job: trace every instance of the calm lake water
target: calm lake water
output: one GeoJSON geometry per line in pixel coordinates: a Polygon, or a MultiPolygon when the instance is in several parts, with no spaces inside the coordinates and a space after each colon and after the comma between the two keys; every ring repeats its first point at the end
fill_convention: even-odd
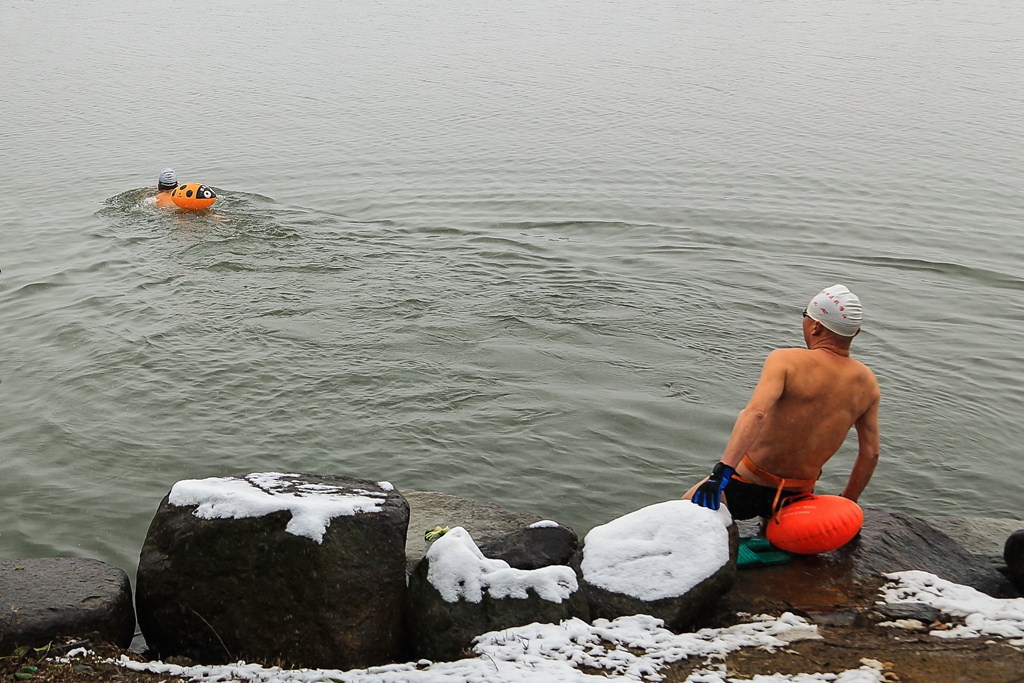
{"type": "MultiPolygon", "coordinates": [[[[481,499],[563,521],[581,531],[648,504],[678,496],[713,466],[771,348],[802,344],[800,312],[816,291],[839,281],[861,295],[867,318],[853,351],[876,371],[882,390],[882,461],[862,503],[916,513],[1024,518],[1022,395],[1024,314],[1024,4],[1016,0],[576,0],[348,2],[92,2],[0,0],[0,122],[0,556],[87,555],[134,572],[145,533],[160,500],[177,480],[264,471],[344,474],[481,499]],[[221,194],[212,212],[192,214],[154,209],[142,203],[164,165],[175,167],[182,182],[205,182],[221,194]]],[[[826,469],[820,491],[839,493],[856,451],[853,438],[826,469]]]]}

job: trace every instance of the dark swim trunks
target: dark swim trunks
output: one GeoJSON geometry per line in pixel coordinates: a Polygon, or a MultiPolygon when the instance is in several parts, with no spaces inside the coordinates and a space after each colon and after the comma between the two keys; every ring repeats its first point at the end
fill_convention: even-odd
{"type": "MultiPolygon", "coordinates": [[[[734,476],[730,480],[724,490],[726,504],[733,518],[737,520],[744,520],[756,517],[771,518],[774,512],[773,508],[776,503],[776,496],[779,492],[777,487],[768,487],[746,482],[734,476]]],[[[779,496],[778,504],[790,497],[804,494],[804,492],[784,489],[779,496]]]]}

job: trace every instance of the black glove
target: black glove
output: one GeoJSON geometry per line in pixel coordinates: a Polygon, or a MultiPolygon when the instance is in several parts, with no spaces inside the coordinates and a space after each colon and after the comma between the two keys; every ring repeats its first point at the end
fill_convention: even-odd
{"type": "Polygon", "coordinates": [[[693,495],[692,502],[698,505],[714,510],[719,510],[722,492],[727,485],[735,469],[719,461],[714,467],[711,475],[705,482],[701,484],[693,495]]]}

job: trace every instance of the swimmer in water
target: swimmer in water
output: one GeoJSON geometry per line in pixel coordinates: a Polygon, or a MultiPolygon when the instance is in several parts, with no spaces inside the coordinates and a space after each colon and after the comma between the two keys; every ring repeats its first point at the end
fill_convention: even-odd
{"type": "Polygon", "coordinates": [[[157,207],[171,207],[175,206],[171,196],[171,191],[177,187],[177,177],[174,169],[168,167],[161,172],[158,179],[158,191],[155,197],[155,202],[157,207]]]}

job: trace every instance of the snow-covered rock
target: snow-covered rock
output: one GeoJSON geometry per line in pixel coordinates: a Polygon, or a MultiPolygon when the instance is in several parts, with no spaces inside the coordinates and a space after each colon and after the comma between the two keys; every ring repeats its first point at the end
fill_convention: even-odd
{"type": "Polygon", "coordinates": [[[138,571],[136,600],[139,622],[148,645],[162,656],[181,655],[206,663],[222,663],[244,658],[268,663],[279,659],[294,665],[349,668],[383,663],[401,655],[405,590],[405,544],[409,515],[408,503],[390,484],[329,475],[259,473],[248,476],[179,481],[162,501],[144,542],[138,571]]]}
{"type": "Polygon", "coordinates": [[[409,579],[409,617],[414,651],[417,656],[435,660],[454,660],[466,653],[474,638],[482,633],[536,623],[557,623],[570,617],[587,617],[586,601],[580,593],[576,574],[572,568],[557,564],[534,569],[517,569],[503,560],[486,558],[463,527],[455,527],[435,541],[409,579]]]}
{"type": "Polygon", "coordinates": [[[592,617],[610,619],[635,614],[648,614],[663,620],[672,630],[682,630],[692,625],[702,610],[728,590],[735,580],[738,536],[730,515],[724,506],[718,511],[712,511],[684,500],[673,500],[649,506],[592,529],[585,537],[579,566],[592,617]]]}

